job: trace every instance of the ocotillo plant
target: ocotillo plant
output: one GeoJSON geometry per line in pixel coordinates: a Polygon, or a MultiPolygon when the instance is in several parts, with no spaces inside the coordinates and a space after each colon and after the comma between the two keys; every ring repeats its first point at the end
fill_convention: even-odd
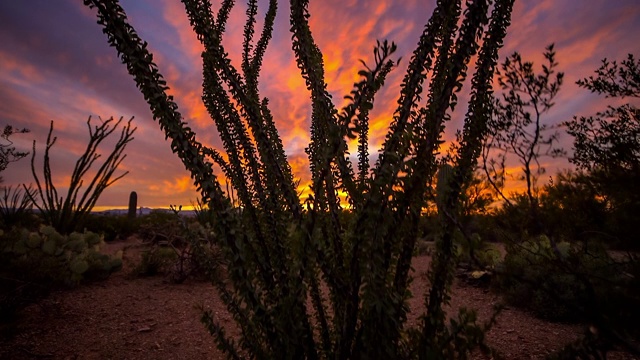
{"type": "Polygon", "coordinates": [[[100,144],[112,134],[121,125],[123,118],[116,120],[112,118],[105,120],[99,119],[99,125],[92,124],[90,116],[86,122],[89,132],[89,140],[84,151],[76,162],[68,186],[66,196],[59,196],[52,176],[49,153],[58,138],[53,135],[53,121],[51,122],[44,153],[43,178],[41,182],[35,168],[36,142],[33,142],[31,165],[32,174],[36,183],[36,189],[30,192],[26,185],[23,186],[29,197],[46,222],[51,225],[62,234],[67,234],[76,229],[81,229],[86,216],[90,213],[103,191],[128,173],[127,171],[117,176],[113,175],[126,156],[124,152],[128,143],[132,141],[136,127],[132,127],[133,117],[124,124],[120,130],[120,135],[111,151],[93,175],[90,181],[85,184],[84,180],[87,173],[101,156],[98,150],[100,144]],[[84,184],[86,188],[80,191],[84,184]]]}
{"type": "Polygon", "coordinates": [[[203,101],[217,127],[227,156],[199,142],[184,120],[144,42],[128,22],[125,12],[116,0],[84,0],[85,4],[97,11],[98,21],[150,106],[152,113],[171,142],[172,150],[179,156],[215,217],[213,225],[219,242],[227,257],[229,284],[216,281],[219,291],[242,334],[239,340],[230,339],[214,315],[207,311],[202,318],[219,345],[232,359],[241,357],[298,359],[303,358],[422,358],[468,356],[468,350],[482,343],[483,333],[470,314],[462,311],[456,323],[446,325],[443,307],[448,301],[454,261],[451,236],[455,225],[445,216],[442,221],[443,233],[429,276],[432,286],[426,297],[427,311],[419,328],[406,329],[409,271],[428,184],[435,172],[442,133],[467,76],[468,64],[475,56],[475,65],[461,143],[454,159],[455,167],[444,206],[445,211],[455,211],[462,185],[474,169],[491,111],[491,84],[500,48],[509,23],[513,0],[483,0],[469,1],[439,0],[413,52],[385,141],[373,168],[369,166],[368,142],[369,114],[375,95],[397,63],[390,58],[396,49],[394,43],[379,42],[374,49],[374,65],[361,71],[362,78],[347,97],[350,103],[339,111],[333,103],[324,78],[323,57],[311,34],[307,0],[290,0],[290,16],[293,52],[312,99],[311,141],[307,149],[310,163],[312,196],[301,203],[267,99],[259,96],[258,80],[265,50],[272,34],[278,1],[270,0],[259,39],[254,39],[258,0],[249,0],[240,71],[232,65],[222,41],[233,0],[224,0],[216,15],[207,0],[182,0],[191,24],[203,46],[203,101]],[[236,191],[241,210],[233,209],[214,172],[212,164],[217,163],[236,191]],[[346,139],[355,137],[359,140],[357,173],[349,159],[346,139]],[[345,219],[338,192],[345,192],[352,215],[345,219]]]}

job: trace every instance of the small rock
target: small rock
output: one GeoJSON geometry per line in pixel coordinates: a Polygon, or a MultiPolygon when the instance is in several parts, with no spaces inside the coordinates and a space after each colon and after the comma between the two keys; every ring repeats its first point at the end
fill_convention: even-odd
{"type": "Polygon", "coordinates": [[[152,329],[150,327],[146,326],[144,327],[142,327],[137,330],[139,332],[150,332],[152,329]]]}

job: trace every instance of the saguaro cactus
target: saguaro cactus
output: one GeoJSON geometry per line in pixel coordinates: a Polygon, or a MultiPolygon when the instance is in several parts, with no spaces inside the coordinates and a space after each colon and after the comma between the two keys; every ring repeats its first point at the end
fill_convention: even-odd
{"type": "Polygon", "coordinates": [[[449,164],[444,164],[440,166],[437,172],[436,200],[437,209],[440,216],[444,216],[446,211],[445,207],[447,203],[447,197],[451,191],[450,182],[452,181],[454,174],[454,168],[449,164]]]}
{"type": "Polygon", "coordinates": [[[128,211],[128,217],[132,219],[136,218],[137,202],[137,193],[133,190],[130,194],[129,198],[128,211]]]}

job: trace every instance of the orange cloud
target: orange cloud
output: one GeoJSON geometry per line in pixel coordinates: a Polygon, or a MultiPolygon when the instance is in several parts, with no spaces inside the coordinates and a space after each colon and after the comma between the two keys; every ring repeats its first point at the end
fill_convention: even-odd
{"type": "Polygon", "coordinates": [[[159,184],[151,184],[147,186],[149,191],[157,192],[163,195],[172,195],[183,194],[190,191],[194,191],[194,187],[192,181],[189,176],[178,176],[168,180],[163,180],[161,185],[159,184]]]}

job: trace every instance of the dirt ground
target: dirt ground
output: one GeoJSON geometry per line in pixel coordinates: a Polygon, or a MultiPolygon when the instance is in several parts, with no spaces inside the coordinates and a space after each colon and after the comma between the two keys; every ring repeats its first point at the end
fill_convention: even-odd
{"type": "MultiPolygon", "coordinates": [[[[214,341],[199,320],[202,307],[212,310],[230,330],[230,334],[238,335],[224,306],[217,298],[215,288],[207,283],[188,280],[182,284],[172,284],[163,277],[130,277],[132,266],[137,261],[136,250],[140,248],[135,238],[127,241],[108,244],[107,252],[124,249],[125,268],[106,280],[70,290],[55,292],[43,300],[28,307],[20,321],[16,336],[7,340],[0,340],[0,359],[225,359],[224,355],[216,348],[214,341]]],[[[545,322],[517,309],[507,308],[500,313],[496,326],[488,333],[488,343],[498,349],[505,359],[540,359],[579,337],[584,330],[581,326],[545,322]]],[[[451,308],[467,307],[477,309],[480,319],[488,319],[493,312],[493,308],[500,300],[498,296],[485,289],[468,285],[457,280],[453,291],[451,308]]],[[[428,256],[415,257],[412,293],[410,324],[416,324],[418,315],[424,307],[424,295],[427,288],[426,275],[429,263],[428,256]]],[[[633,359],[625,354],[617,353],[609,357],[613,359],[633,359]]]]}

